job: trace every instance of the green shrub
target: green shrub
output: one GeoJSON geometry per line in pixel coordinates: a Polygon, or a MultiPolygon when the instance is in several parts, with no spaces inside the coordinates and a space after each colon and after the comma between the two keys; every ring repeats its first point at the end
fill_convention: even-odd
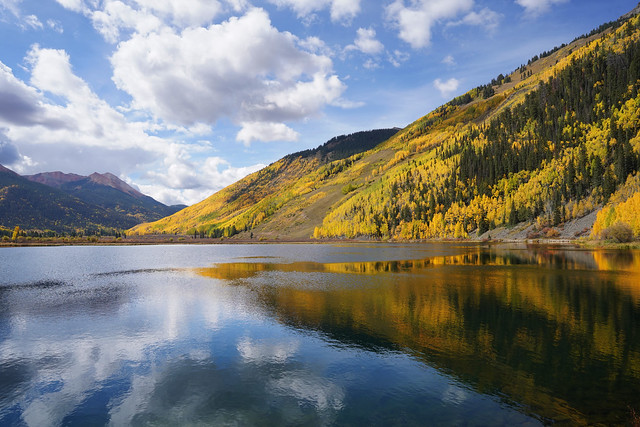
{"type": "Polygon", "coordinates": [[[351,183],[348,184],[342,187],[342,193],[345,195],[353,191],[359,187],[354,185],[351,183]]]}

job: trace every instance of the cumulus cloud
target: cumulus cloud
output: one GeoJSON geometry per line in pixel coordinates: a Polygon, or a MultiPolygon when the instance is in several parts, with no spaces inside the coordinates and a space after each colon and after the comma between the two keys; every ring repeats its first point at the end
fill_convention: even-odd
{"type": "MultiPolygon", "coordinates": [[[[141,122],[132,122],[93,92],[86,82],[75,74],[72,69],[69,55],[63,50],[42,48],[35,44],[25,58],[31,69],[30,85],[42,92],[49,93],[66,100],[66,105],[57,105],[40,101],[37,105],[41,106],[48,120],[40,123],[50,130],[57,130],[46,135],[37,136],[36,140],[54,143],[62,141],[70,141],[89,146],[108,146],[113,149],[119,148],[146,147],[150,149],[157,149],[167,144],[162,139],[151,137],[147,134],[148,124],[141,122]],[[55,123],[64,124],[56,129],[55,123]]],[[[42,131],[36,127],[21,129],[22,138],[42,131]]]]}
{"type": "Polygon", "coordinates": [[[521,6],[525,9],[525,13],[531,16],[537,16],[542,14],[546,12],[554,5],[564,3],[569,0],[515,0],[516,3],[521,6]]]}
{"type": "Polygon", "coordinates": [[[119,1],[110,1],[105,4],[102,10],[93,11],[88,13],[97,31],[108,41],[115,44],[120,38],[122,30],[134,30],[142,34],[147,34],[162,27],[163,24],[161,20],[155,16],[135,9],[128,5],[119,1]]]}
{"type": "Polygon", "coordinates": [[[261,9],[251,9],[243,17],[233,17],[223,23],[203,28],[189,28],[179,33],[166,29],[157,33],[132,35],[131,39],[121,43],[111,59],[114,71],[113,79],[117,86],[132,96],[134,108],[150,111],[159,119],[183,125],[192,125],[199,122],[214,123],[225,116],[237,123],[258,122],[272,123],[303,119],[320,113],[323,107],[338,99],[346,87],[332,72],[332,62],[329,57],[312,53],[301,48],[296,37],[273,27],[266,12],[261,9]]]}
{"type": "Polygon", "coordinates": [[[26,60],[31,67],[31,84],[41,90],[49,92],[56,95],[65,97],[71,101],[88,101],[87,97],[96,97],[85,82],[72,72],[69,55],[63,50],[53,49],[43,49],[38,45],[34,45],[27,55],[26,60]]]}
{"type": "Polygon", "coordinates": [[[234,12],[239,12],[243,11],[250,7],[248,0],[226,0],[226,1],[234,12]]]}
{"type": "Polygon", "coordinates": [[[234,167],[227,161],[219,157],[209,157],[203,162],[193,161],[185,148],[174,143],[164,160],[165,168],[158,169],[161,171],[149,171],[138,185],[143,193],[148,194],[160,201],[167,204],[185,203],[190,204],[196,203],[216,192],[252,173],[264,168],[265,164],[258,164],[245,167],[234,167]]]}
{"type": "MultiPolygon", "coordinates": [[[[99,9],[91,9],[85,6],[78,7],[76,4],[66,5],[66,0],[61,2],[69,8],[83,13],[91,19],[95,28],[108,42],[115,43],[121,39],[123,32],[133,32],[143,34],[160,31],[166,26],[179,30],[187,28],[204,26],[210,24],[224,9],[223,4],[218,1],[210,0],[104,0],[99,9]]],[[[241,1],[230,1],[229,7],[239,12],[244,7],[245,3],[241,1]]]]}
{"type": "Polygon", "coordinates": [[[332,0],[330,8],[331,19],[334,21],[349,21],[355,17],[360,11],[360,0],[332,0]]]}
{"type": "MultiPolygon", "coordinates": [[[[179,29],[204,25],[208,24],[223,11],[224,6],[220,1],[212,0],[104,0],[100,2],[86,2],[82,0],[57,0],[57,2],[67,9],[84,14],[91,19],[95,27],[103,36],[106,40],[115,43],[119,39],[121,30],[129,30],[144,33],[157,30],[167,24],[179,29]]],[[[246,7],[246,0],[228,0],[224,2],[235,11],[239,11],[246,7]]]]}
{"type": "Polygon", "coordinates": [[[288,7],[295,11],[299,18],[308,18],[316,12],[329,8],[332,21],[337,22],[349,22],[361,11],[360,0],[267,0],[271,3],[279,7],[288,7]]]}
{"type": "Polygon", "coordinates": [[[349,45],[344,49],[347,51],[356,50],[366,54],[373,55],[381,53],[384,49],[384,45],[380,41],[376,39],[376,31],[371,28],[359,28],[357,31],[357,36],[353,45],[349,45]]]}
{"type": "Polygon", "coordinates": [[[432,27],[438,22],[443,20],[452,19],[461,14],[470,11],[474,4],[474,0],[412,0],[409,5],[405,5],[405,0],[396,0],[386,8],[387,19],[398,29],[400,38],[411,45],[414,48],[422,48],[428,46],[431,40],[432,27]]]}
{"type": "Polygon", "coordinates": [[[50,129],[56,129],[64,127],[64,122],[53,117],[49,113],[49,109],[44,103],[40,95],[35,88],[29,86],[15,77],[11,69],[0,61],[0,123],[7,125],[27,126],[42,125],[50,129]]]}
{"type": "Polygon", "coordinates": [[[5,135],[19,150],[22,157],[14,162],[16,171],[23,173],[35,173],[52,168],[80,173],[104,171],[107,164],[110,172],[119,174],[156,161],[167,148],[169,142],[146,134],[150,127],[147,123],[130,121],[122,114],[99,98],[81,78],[74,74],[68,54],[64,50],[44,49],[34,44],[25,60],[32,77],[28,84],[16,78],[9,67],[0,62],[0,126],[6,128],[5,135]],[[49,95],[53,96],[59,103],[51,102],[49,95]]]}
{"type": "Polygon", "coordinates": [[[278,141],[297,141],[299,137],[298,133],[284,124],[280,123],[252,122],[242,123],[242,127],[237,136],[237,140],[247,145],[254,141],[261,141],[265,142],[278,141]]]}
{"type": "Polygon", "coordinates": [[[298,45],[303,49],[309,52],[330,57],[334,55],[333,50],[327,46],[325,42],[316,36],[312,36],[305,39],[298,41],[298,45]]]}
{"type": "Polygon", "coordinates": [[[442,81],[441,79],[437,79],[434,81],[434,85],[439,92],[440,92],[443,97],[447,97],[454,93],[458,89],[459,85],[459,81],[455,78],[451,78],[446,81],[442,81]]]}

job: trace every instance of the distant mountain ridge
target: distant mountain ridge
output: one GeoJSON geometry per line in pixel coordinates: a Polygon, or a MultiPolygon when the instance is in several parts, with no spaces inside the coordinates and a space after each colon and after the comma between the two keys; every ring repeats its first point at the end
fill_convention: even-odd
{"type": "Polygon", "coordinates": [[[143,194],[113,174],[108,172],[102,174],[95,172],[88,176],[84,176],[71,173],[65,173],[58,171],[53,172],[45,172],[32,175],[23,176],[33,182],[38,182],[42,184],[61,189],[68,188],[70,183],[78,183],[81,185],[89,182],[113,188],[121,192],[129,195],[137,199],[142,199],[149,196],[143,194]]]}
{"type": "Polygon", "coordinates": [[[87,177],[71,173],[65,173],[58,171],[54,172],[48,172],[40,173],[33,175],[28,175],[22,176],[25,178],[33,182],[36,182],[56,188],[60,188],[63,184],[80,180],[87,177]]]}
{"type": "Polygon", "coordinates": [[[17,225],[24,229],[52,230],[58,232],[70,232],[77,229],[92,229],[107,228],[126,229],[145,221],[156,220],[172,214],[186,206],[167,206],[140,192],[110,173],[101,174],[95,173],[88,176],[59,172],[48,172],[27,176],[21,176],[0,164],[0,226],[11,228],[17,225]]]}

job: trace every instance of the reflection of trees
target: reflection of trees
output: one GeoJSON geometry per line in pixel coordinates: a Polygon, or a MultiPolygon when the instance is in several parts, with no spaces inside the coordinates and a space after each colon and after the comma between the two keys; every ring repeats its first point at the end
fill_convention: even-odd
{"type": "MultiPolygon", "coordinates": [[[[260,290],[263,303],[282,321],[295,326],[319,330],[344,343],[405,349],[428,363],[459,377],[482,392],[503,395],[545,418],[574,423],[624,422],[628,412],[627,405],[636,405],[640,384],[640,274],[629,271],[640,265],[638,254],[615,256],[602,252],[544,250],[508,252],[479,250],[464,255],[408,261],[350,263],[228,264],[200,271],[205,276],[227,279],[249,279],[261,272],[322,273],[351,273],[350,286],[326,286],[307,288],[293,285],[264,287],[260,290]],[[607,272],[620,263],[627,272],[607,272]]],[[[327,280],[323,274],[318,280],[327,280]]]]}

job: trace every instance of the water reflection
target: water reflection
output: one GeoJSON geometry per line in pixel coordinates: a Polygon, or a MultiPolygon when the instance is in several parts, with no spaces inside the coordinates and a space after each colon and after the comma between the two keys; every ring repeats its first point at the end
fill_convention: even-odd
{"type": "Polygon", "coordinates": [[[233,307],[223,304],[210,305],[205,302],[212,299],[225,299],[225,293],[184,285],[179,275],[157,276],[148,273],[137,275],[135,280],[98,282],[95,276],[85,282],[79,280],[60,286],[45,286],[46,292],[34,292],[42,287],[38,283],[0,288],[4,309],[0,317],[0,397],[0,425],[93,425],[106,423],[111,419],[117,425],[128,424],[136,415],[133,411],[142,409],[149,403],[159,388],[166,356],[181,358],[183,349],[187,351],[185,358],[191,362],[194,355],[209,361],[208,348],[195,346],[178,347],[186,338],[201,339],[219,326],[219,321],[232,310],[242,310],[241,300],[233,307]],[[160,294],[148,291],[158,286],[158,278],[165,282],[160,294]],[[186,316],[191,310],[196,310],[197,320],[186,316]],[[194,330],[188,322],[198,320],[198,329],[194,330]]]}
{"type": "Polygon", "coordinates": [[[417,358],[472,385],[477,391],[502,397],[543,419],[579,424],[628,422],[629,407],[639,407],[640,374],[640,254],[636,252],[572,251],[551,248],[491,249],[476,248],[459,255],[404,261],[337,263],[228,263],[197,271],[204,276],[257,286],[263,306],[282,322],[293,327],[318,331],[339,342],[350,342],[365,349],[386,348],[408,352],[417,358]]]}
{"type": "MultiPolygon", "coordinates": [[[[237,262],[221,263],[210,268],[191,268],[199,247],[172,248],[172,257],[163,259],[163,248],[128,248],[119,267],[99,248],[78,249],[74,256],[96,263],[73,262],[53,275],[5,276],[0,284],[0,425],[182,425],[186,424],[297,425],[423,425],[427,419],[430,425],[531,425],[559,421],[573,424],[622,423],[628,420],[627,405],[640,408],[639,260],[637,251],[626,254],[554,249],[463,246],[435,250],[416,246],[397,247],[400,254],[418,255],[404,262],[382,245],[382,261],[371,261],[375,247],[302,245],[265,251],[264,246],[246,247],[237,262]],[[300,253],[314,254],[308,258],[328,262],[305,262],[300,253]]],[[[209,262],[229,258],[221,245],[221,255],[208,257],[209,262]]],[[[43,261],[35,257],[29,260],[46,272],[43,261]]]]}

